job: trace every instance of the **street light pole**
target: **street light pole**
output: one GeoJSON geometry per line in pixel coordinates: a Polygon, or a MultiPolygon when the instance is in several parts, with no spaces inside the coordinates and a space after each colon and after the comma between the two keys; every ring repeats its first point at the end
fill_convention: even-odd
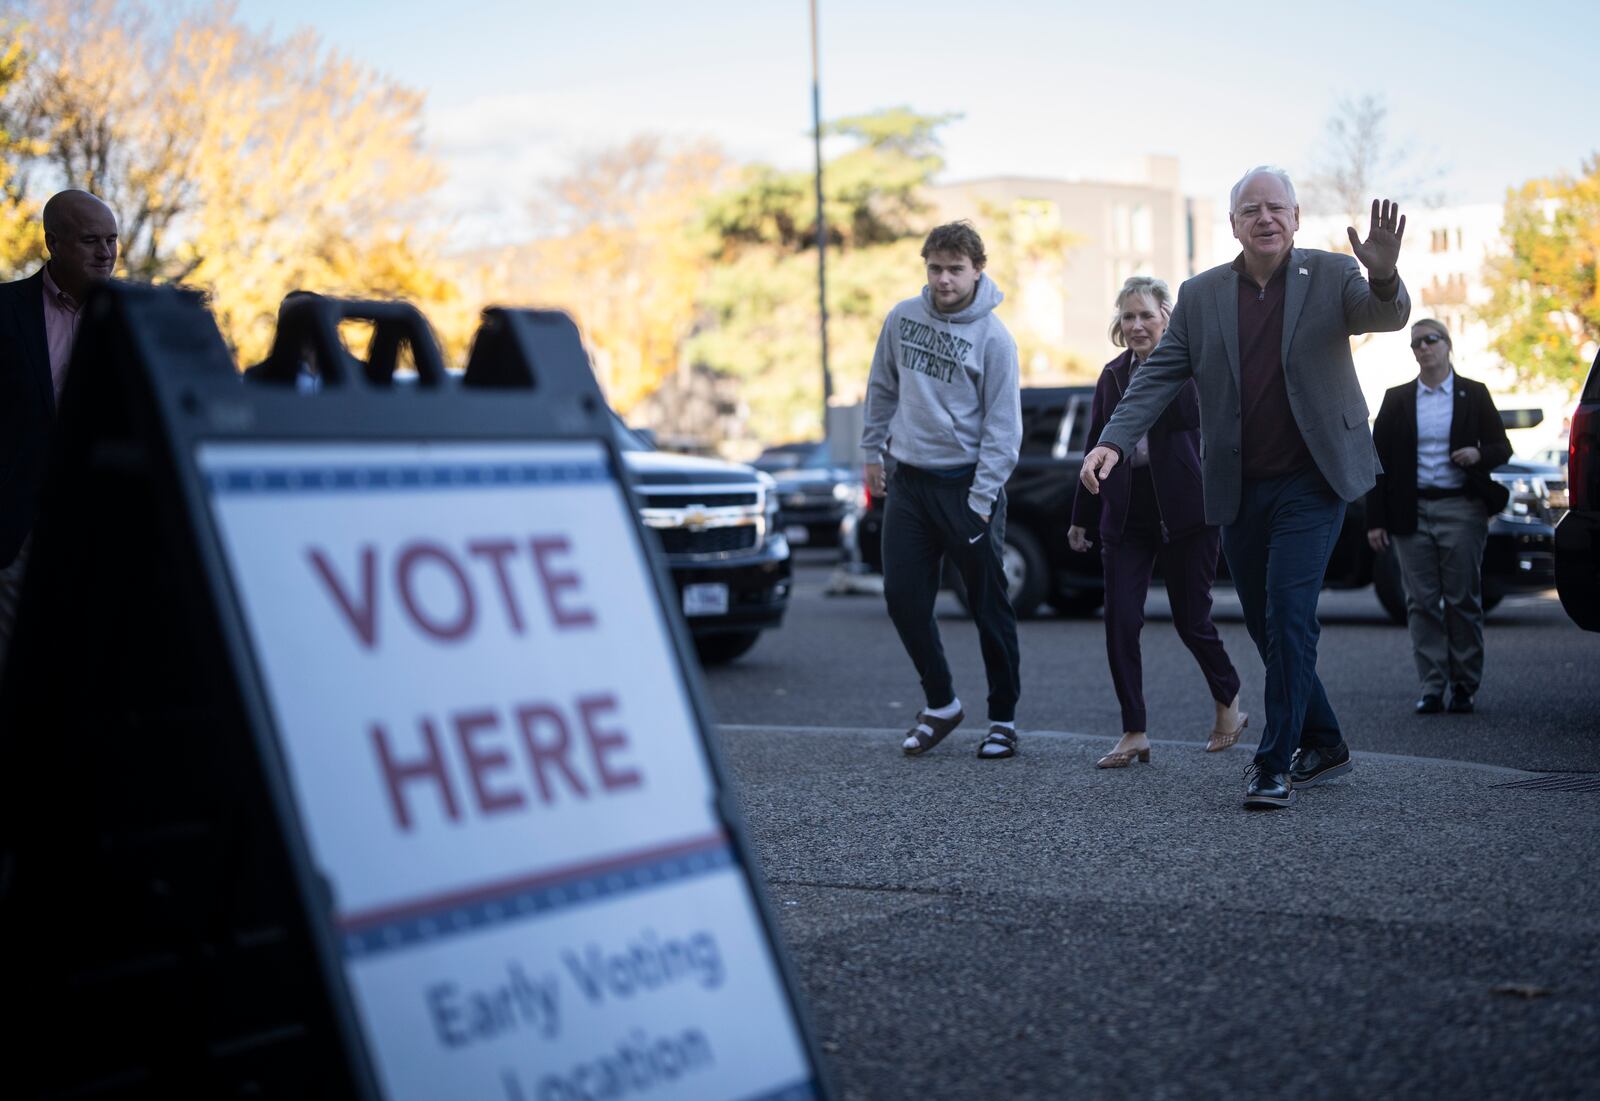
{"type": "Polygon", "coordinates": [[[816,216],[816,243],[818,258],[818,287],[821,361],[823,392],[822,427],[825,440],[828,432],[828,412],[833,391],[829,363],[828,332],[828,318],[826,300],[826,227],[824,209],[821,143],[820,78],[818,38],[817,0],[810,0],[810,16],[815,168],[816,216]]]}

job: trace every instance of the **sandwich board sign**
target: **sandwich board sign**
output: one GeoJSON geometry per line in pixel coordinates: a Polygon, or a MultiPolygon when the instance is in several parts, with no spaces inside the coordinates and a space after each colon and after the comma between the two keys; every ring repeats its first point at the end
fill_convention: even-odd
{"type": "Polygon", "coordinates": [[[803,1097],[810,1077],[779,974],[766,951],[753,897],[717,813],[715,785],[627,502],[598,442],[553,444],[203,446],[198,457],[318,865],[334,886],[337,934],[346,977],[389,1097],[575,1098],[647,1091],[652,1096],[803,1097]]]}
{"type": "MultiPolygon", "coordinates": [[[[475,393],[430,370],[416,393],[396,394],[331,369],[314,395],[272,386],[190,387],[173,405],[212,411],[172,441],[217,616],[292,846],[329,997],[335,1003],[363,1092],[382,1097],[562,1101],[593,1098],[800,1099],[827,1095],[706,731],[697,681],[644,536],[571,322],[557,316],[505,312],[492,317],[466,374],[487,383],[475,393]],[[537,373],[537,395],[513,381],[537,373]]],[[[339,303],[307,303],[305,342],[326,348],[339,303]]]]}

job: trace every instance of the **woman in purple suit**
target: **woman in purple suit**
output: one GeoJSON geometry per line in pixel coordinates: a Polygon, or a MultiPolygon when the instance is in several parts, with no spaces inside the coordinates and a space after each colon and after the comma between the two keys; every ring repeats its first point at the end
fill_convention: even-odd
{"type": "MultiPolygon", "coordinates": [[[[1240,679],[1211,620],[1211,590],[1219,554],[1219,529],[1205,524],[1200,463],[1199,398],[1194,381],[1188,381],[1135,449],[1132,459],[1113,470],[1096,497],[1079,485],[1067,539],[1080,554],[1100,544],[1106,596],[1104,612],[1108,660],[1122,715],[1123,736],[1114,749],[1097,762],[1098,768],[1118,768],[1150,760],[1139,637],[1144,621],[1143,610],[1154,567],[1159,561],[1171,604],[1174,627],[1199,664],[1215,702],[1215,721],[1205,750],[1216,753],[1233,745],[1248,722],[1238,706],[1240,679]]],[[[1134,374],[1160,341],[1171,314],[1173,299],[1165,281],[1146,276],[1128,278],[1117,297],[1110,333],[1113,344],[1128,349],[1104,367],[1093,400],[1088,440],[1098,439],[1134,374]]]]}

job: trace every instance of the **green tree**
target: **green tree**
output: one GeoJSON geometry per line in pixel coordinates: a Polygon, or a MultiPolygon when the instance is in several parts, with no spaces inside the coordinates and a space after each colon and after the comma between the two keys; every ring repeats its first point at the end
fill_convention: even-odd
{"type": "Polygon", "coordinates": [[[1581,381],[1594,345],[1600,342],[1600,190],[1600,154],[1587,160],[1579,176],[1564,174],[1528,182],[1508,194],[1502,231],[1507,253],[1489,260],[1485,273],[1492,297],[1478,312],[1494,333],[1493,349],[1526,380],[1559,382],[1575,388],[1581,381]]]}
{"type": "Polygon", "coordinates": [[[1054,202],[1022,199],[1004,205],[983,201],[979,203],[988,260],[986,271],[1007,294],[1007,304],[1015,303],[1019,307],[1007,321],[1017,344],[1021,377],[1025,385],[1037,379],[1094,381],[1100,365],[1087,363],[1062,349],[1058,340],[1042,334],[1027,321],[1028,306],[1036,300],[1060,306],[1068,252],[1084,238],[1062,226],[1058,207],[1054,202]]]}
{"type": "MultiPolygon", "coordinates": [[[[899,107],[871,114],[847,117],[824,124],[824,135],[853,139],[857,146],[826,163],[824,174],[824,212],[830,247],[854,248],[894,242],[919,230],[926,208],[920,196],[921,188],[944,166],[936,135],[937,128],[959,117],[954,115],[927,116],[899,107]]],[[[742,184],[719,194],[707,207],[704,224],[718,237],[720,258],[727,259],[754,245],[798,253],[815,249],[816,212],[813,174],[806,170],[783,172],[765,165],[747,167],[742,184]]]]}
{"type": "MultiPolygon", "coordinates": [[[[808,171],[784,172],[753,165],[738,184],[713,197],[704,214],[717,264],[702,300],[702,324],[685,351],[693,360],[740,379],[741,395],[750,408],[752,430],[761,439],[775,441],[820,436],[822,394],[817,296],[816,218],[813,176],[808,171]]],[[[943,164],[936,130],[956,116],[919,115],[904,107],[836,120],[825,127],[827,133],[853,140],[854,146],[825,164],[824,209],[828,233],[827,296],[830,360],[837,401],[860,401],[881,322],[896,299],[906,296],[920,264],[918,253],[929,216],[923,190],[943,164]]]]}

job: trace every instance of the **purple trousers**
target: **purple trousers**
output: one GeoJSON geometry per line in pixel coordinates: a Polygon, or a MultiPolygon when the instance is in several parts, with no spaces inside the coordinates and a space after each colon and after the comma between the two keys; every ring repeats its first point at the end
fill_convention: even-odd
{"type": "Polygon", "coordinates": [[[1183,537],[1163,544],[1157,535],[1131,534],[1115,545],[1101,546],[1106,598],[1104,612],[1107,654],[1115,690],[1120,704],[1124,731],[1148,731],[1142,683],[1141,631],[1144,623],[1144,607],[1155,564],[1160,563],[1172,611],[1173,626],[1198,663],[1214,699],[1223,704],[1231,702],[1240,690],[1240,676],[1227,654],[1211,617],[1211,591],[1218,561],[1220,536],[1217,527],[1205,526],[1183,537]]]}

